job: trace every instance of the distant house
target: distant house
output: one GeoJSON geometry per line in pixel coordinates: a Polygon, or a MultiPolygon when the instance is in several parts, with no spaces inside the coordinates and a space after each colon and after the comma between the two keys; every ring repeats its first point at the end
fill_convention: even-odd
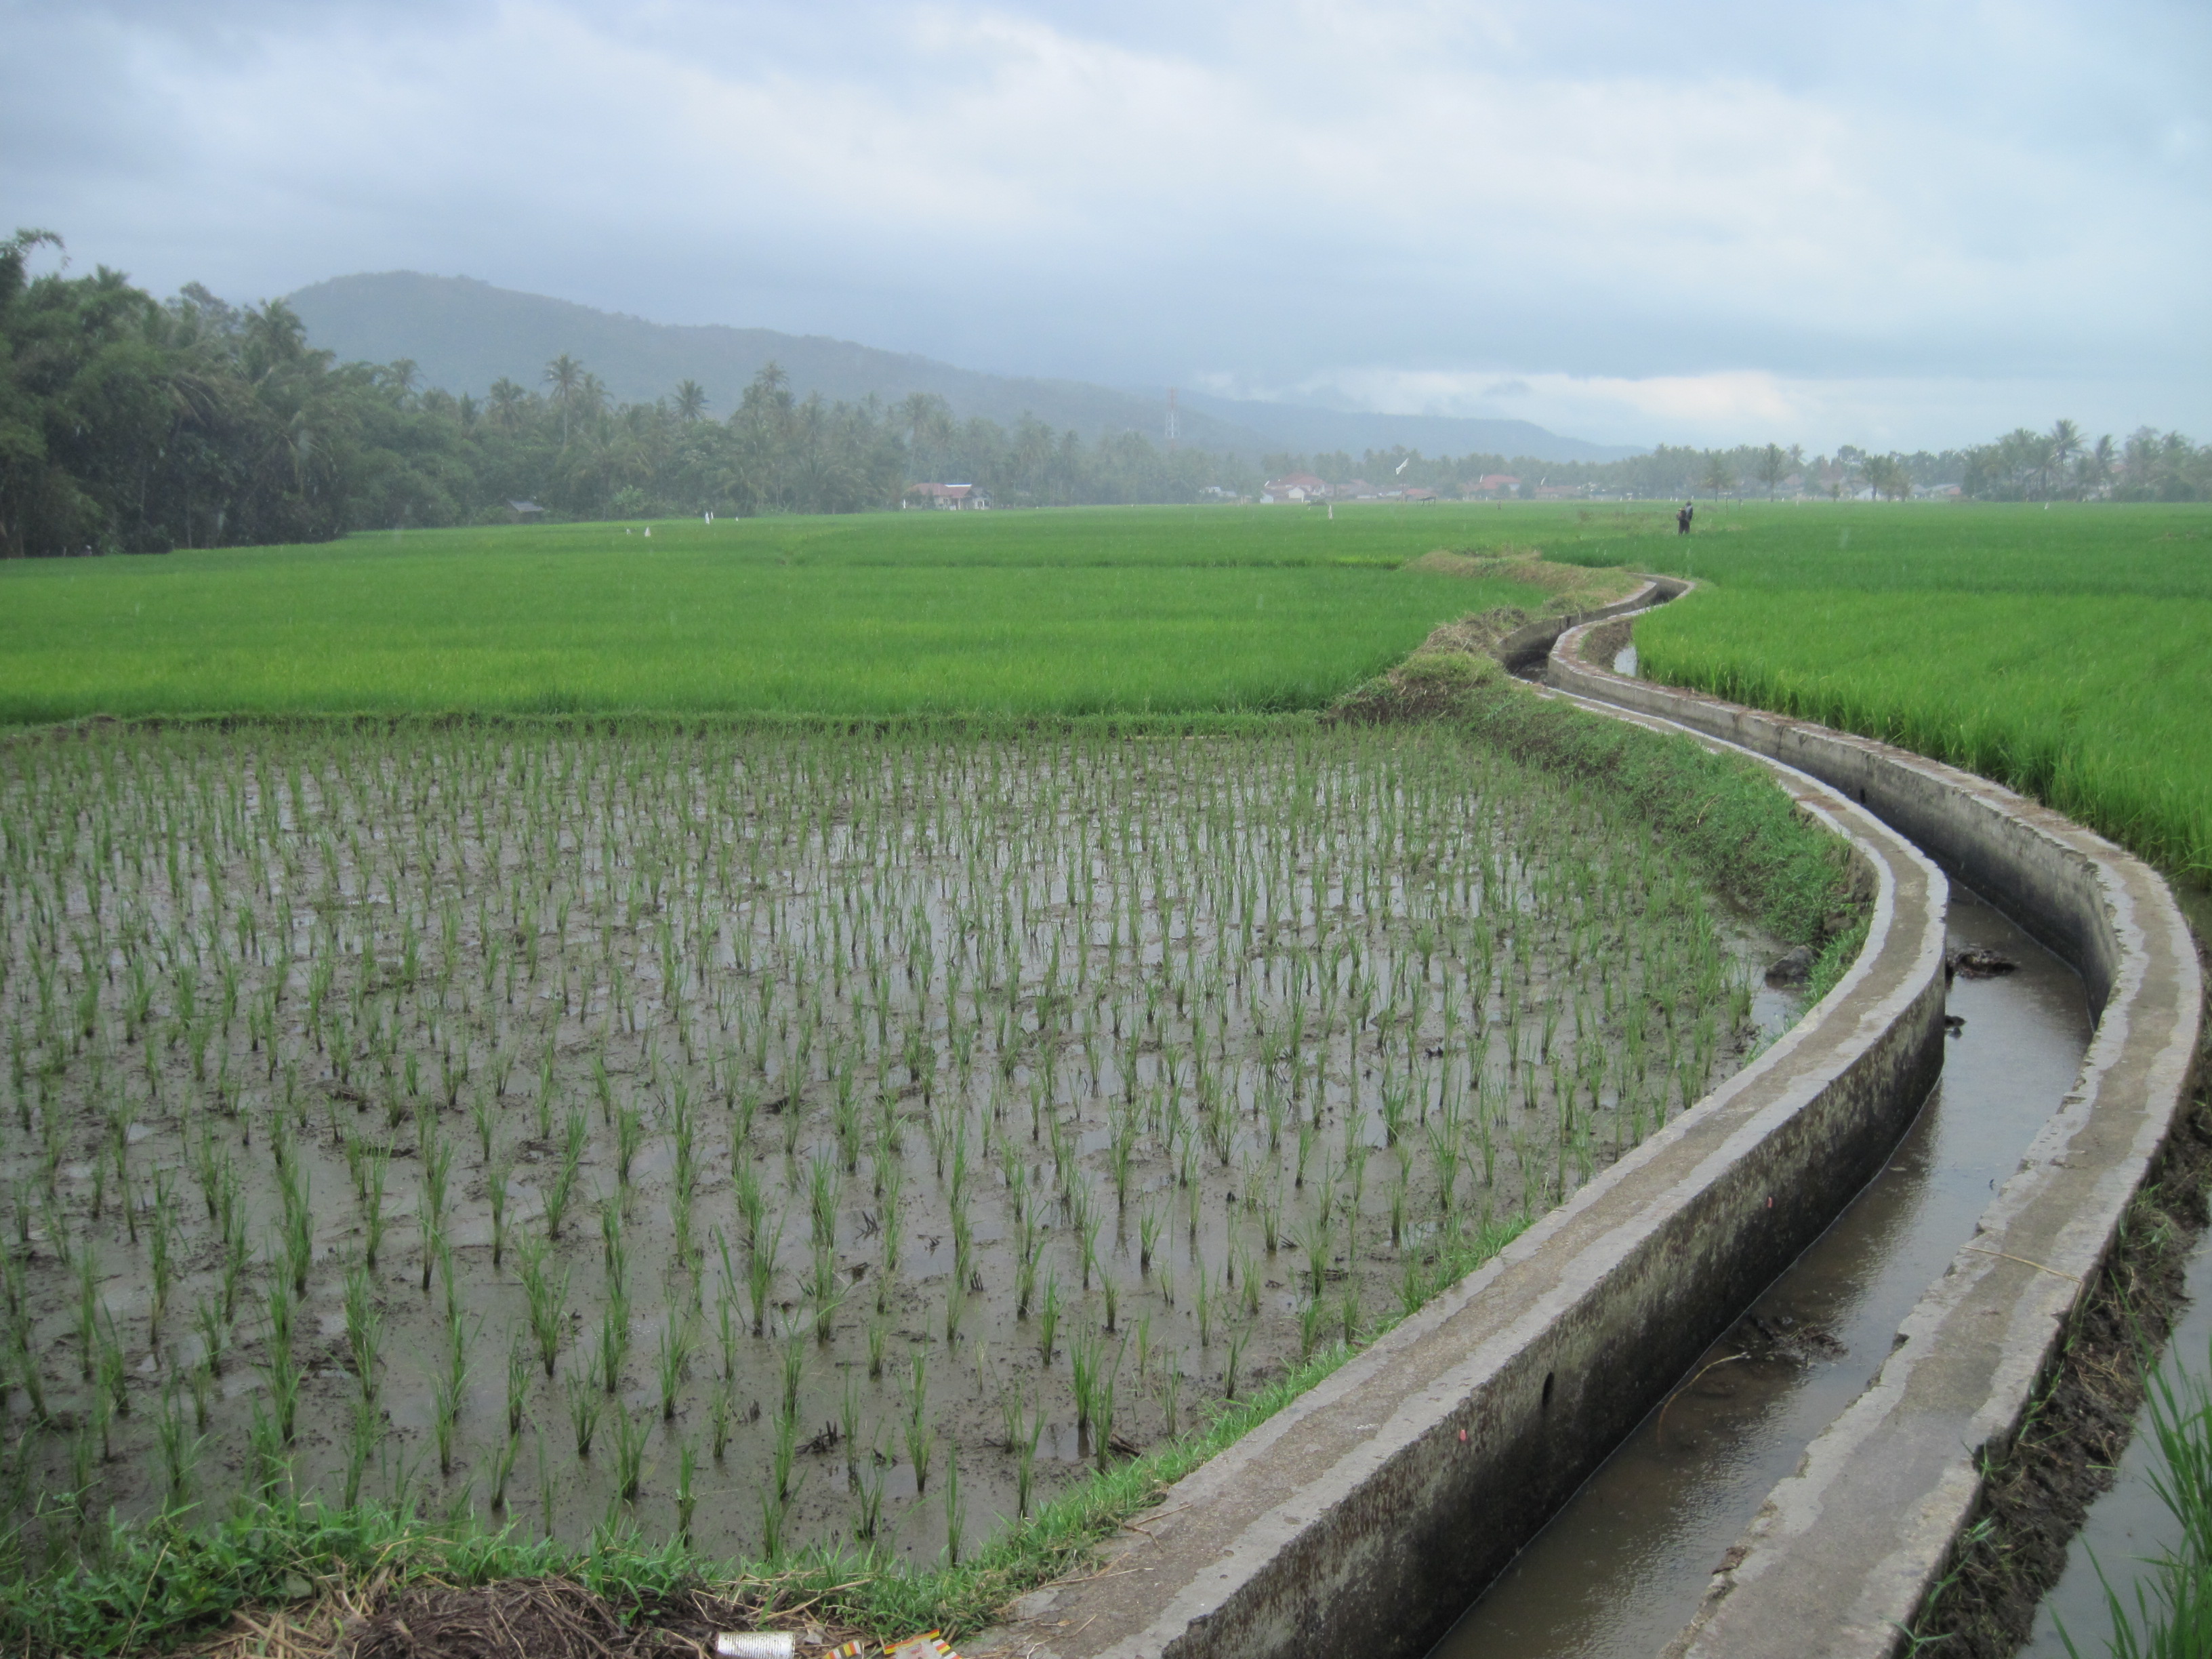
{"type": "Polygon", "coordinates": [[[1352,500],[1373,500],[1378,495],[1375,487],[1364,479],[1353,479],[1338,487],[1335,492],[1337,498],[1352,500]]]}
{"type": "Polygon", "coordinates": [[[1559,485],[1540,484],[1534,490],[1534,498],[1540,501],[1559,501],[1584,498],[1588,493],[1588,486],[1580,484],[1564,484],[1559,485]]]}
{"type": "Polygon", "coordinates": [[[1440,499],[1435,490],[1421,487],[1406,489],[1402,493],[1402,500],[1411,502],[1433,502],[1440,499]]]}
{"type": "Polygon", "coordinates": [[[507,503],[512,522],[521,523],[532,521],[542,516],[545,510],[532,501],[510,499],[507,503]]]}
{"type": "Polygon", "coordinates": [[[1517,491],[1521,482],[1516,475],[1492,474],[1483,476],[1465,492],[1470,495],[1510,495],[1517,491]]]}
{"type": "Polygon", "coordinates": [[[1294,471],[1267,482],[1263,485],[1261,499],[1269,503],[1300,503],[1329,499],[1332,492],[1329,486],[1320,477],[1307,472],[1294,471]]]}
{"type": "Polygon", "coordinates": [[[988,495],[978,487],[967,483],[925,483],[914,485],[906,491],[902,501],[902,508],[924,508],[941,510],[984,510],[991,506],[988,495]]]}

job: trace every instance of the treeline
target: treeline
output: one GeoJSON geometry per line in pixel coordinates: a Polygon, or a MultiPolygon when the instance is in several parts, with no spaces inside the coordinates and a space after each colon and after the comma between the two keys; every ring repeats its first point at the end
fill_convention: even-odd
{"type": "Polygon", "coordinates": [[[774,364],[763,370],[725,414],[690,380],[652,404],[616,404],[586,366],[562,356],[534,387],[501,379],[482,398],[421,387],[414,364],[342,363],[307,344],[302,323],[282,301],[236,308],[194,284],[164,302],[103,267],[88,277],[28,274],[33,254],[58,238],[27,230],[0,244],[0,557],[320,540],[359,529],[501,521],[520,501],[564,519],[891,509],[917,481],[979,484],[1000,507],[1176,502],[1255,495],[1264,478],[1307,470],[1326,480],[1469,496],[1502,474],[1522,497],[1551,488],[1619,496],[1911,495],[1948,483],[1983,499],[2212,500],[2212,448],[2144,428],[2124,442],[2087,439],[2070,421],[1955,453],[1875,455],[1845,446],[1831,457],[1771,444],[1711,451],[1667,445],[1626,460],[1551,463],[1489,453],[1433,459],[1406,449],[1243,459],[1159,446],[1136,431],[1086,440],[1024,416],[1011,430],[987,419],[956,420],[944,399],[919,392],[890,405],[798,395],[774,364]]]}
{"type": "Polygon", "coordinates": [[[2180,433],[2142,427],[2118,445],[2109,434],[2091,441],[2073,421],[2059,420],[2047,432],[2022,428],[1966,452],[1960,482],[1964,495],[1988,500],[2110,499],[2132,501],[2192,501],[2212,500],[2212,444],[2199,447],[2180,433]]]}
{"type": "Polygon", "coordinates": [[[1626,498],[1735,497],[1904,498],[1954,485],[1966,498],[1996,501],[2058,499],[2186,501],[2212,500],[2212,445],[2198,447],[2182,434],[2142,428],[2121,443],[2108,435],[2090,441],[2073,421],[2059,420],[2045,432],[2022,428],[1984,445],[1956,451],[1875,453],[1850,445],[1808,459],[1800,446],[1752,445],[1716,450],[1662,445],[1643,455],[1606,462],[1542,461],[1487,453],[1431,458],[1403,448],[1265,457],[1269,477],[1304,470],[1338,487],[1361,480],[1396,489],[1420,487],[1448,497],[1502,493],[1481,489],[1484,479],[1511,478],[1501,492],[1526,499],[1547,487],[1626,498]]]}
{"type": "Polygon", "coordinates": [[[1628,498],[1657,499],[1770,495],[1839,496],[1871,488],[1882,495],[1903,494],[1957,480],[1966,460],[1960,451],[1875,456],[1850,446],[1808,459],[1801,447],[1768,444],[1714,449],[1662,445],[1638,456],[1608,461],[1548,461],[1480,453],[1434,459],[1402,448],[1368,451],[1357,459],[1343,451],[1311,455],[1273,454],[1265,458],[1270,476],[1305,470],[1336,486],[1359,479],[1398,489],[1419,487],[1446,496],[1504,494],[1530,499],[1547,488],[1628,498]],[[1485,489],[1484,481],[1502,478],[1512,483],[1485,489]]]}
{"type": "Polygon", "coordinates": [[[989,421],[956,422],[942,399],[920,394],[893,406],[799,396],[771,364],[725,415],[690,380],[653,404],[616,404],[586,366],[563,356],[533,388],[502,379],[480,399],[421,387],[414,364],[343,363],[307,345],[301,320],[281,301],[236,308],[194,284],[165,302],[103,267],[88,277],[29,274],[33,254],[58,238],[21,231],[0,246],[0,557],[322,540],[357,529],[501,521],[523,500],[559,518],[853,512],[896,507],[908,484],[924,479],[979,483],[1003,505],[1194,501],[1210,487],[1250,490],[1258,480],[1237,462],[1194,451],[1164,452],[1137,433],[1085,441],[1026,419],[1009,431],[989,421]]]}

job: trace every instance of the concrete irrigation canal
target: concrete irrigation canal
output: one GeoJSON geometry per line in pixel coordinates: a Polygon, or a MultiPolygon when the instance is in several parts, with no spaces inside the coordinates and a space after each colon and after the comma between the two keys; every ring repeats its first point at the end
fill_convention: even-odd
{"type": "Polygon", "coordinates": [[[1888,1163],[1824,1236],[1698,1362],[1688,1382],[1646,1419],[1439,1644],[1437,1659],[1644,1659],[1661,1652],[1695,1613],[1713,1572],[1776,1484],[1790,1474],[1813,1439],[1875,1380],[1894,1334],[1924,1287],[1936,1279],[2076,1075],[2089,1036],[2088,1006],[2078,976],[1999,913],[1954,884],[1948,933],[1954,950],[1985,949],[2020,965],[2011,975],[1955,983],[1948,1007],[1966,1024],[1947,1050],[1942,1081],[1888,1163]]]}
{"type": "MultiPolygon", "coordinates": [[[[1786,1037],[1335,1376],[1176,1486],[1094,1577],[1030,1598],[1005,1638],[1042,1659],[1347,1654],[1885,1655],[1894,1652],[1981,1501],[1981,1469],[2007,1448],[2190,1097],[2203,1002],[2194,942],[2162,879],[2101,837],[1990,782],[1881,744],[1610,673],[1622,626],[1607,613],[1558,634],[1556,623],[1501,643],[1505,660],[1537,659],[1555,690],[1620,718],[1682,729],[1766,760],[1802,805],[1844,837],[1875,898],[1866,944],[1850,972],[1786,1037]],[[1990,948],[2022,964],[2011,976],[1947,986],[1948,951],[1990,948]]],[[[1680,595],[1682,584],[1660,582],[1615,611],[1680,595]]]]}

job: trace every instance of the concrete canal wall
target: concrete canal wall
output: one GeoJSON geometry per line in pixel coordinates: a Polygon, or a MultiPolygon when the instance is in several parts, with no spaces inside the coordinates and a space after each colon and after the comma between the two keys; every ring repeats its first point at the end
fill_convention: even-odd
{"type": "Polygon", "coordinates": [[[1904,1323],[1896,1349],[1871,1388],[1811,1446],[1799,1471],[1772,1494],[1672,1653],[1711,1659],[1787,1653],[1867,1656],[1894,1653],[1978,1504],[1982,1462],[2002,1455],[2191,1093],[2202,1039],[2203,988],[2194,941],[2159,873],[2098,835],[1990,781],[1878,742],[1614,674],[1582,658],[1589,626],[1565,632],[1549,655],[1548,683],[1578,696],[1656,716],[1804,770],[1881,816],[2039,937],[2081,971],[2100,1018],[2077,1083],[1981,1218],[1977,1231],[1904,1323]]]}

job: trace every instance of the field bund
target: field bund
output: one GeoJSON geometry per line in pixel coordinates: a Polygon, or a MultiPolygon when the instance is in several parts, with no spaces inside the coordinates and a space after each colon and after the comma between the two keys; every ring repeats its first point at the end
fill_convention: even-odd
{"type": "Polygon", "coordinates": [[[1335,1375],[1175,1487],[1094,1577],[1025,1598],[1004,1645],[1059,1659],[1344,1652],[1421,1654],[1756,1292],[1821,1231],[1884,1158],[1941,1068],[1946,880],[1931,862],[1863,805],[1808,777],[1778,769],[1804,807],[1845,837],[1875,895],[1864,950],[1841,982],[1778,1045],[1335,1375]]]}
{"type": "Polygon", "coordinates": [[[1777,1488],[1671,1653],[1682,1656],[1885,1655],[1896,1650],[1980,1500],[1980,1468],[2002,1457],[2116,1240],[2129,1205],[2153,1171],[2190,1091],[2202,1034],[2203,988],[2194,945],[2170,892],[2155,871],[2090,831],[1988,781],[1867,738],[1612,674],[1583,659],[1589,627],[1564,635],[1550,656],[1549,682],[1581,697],[1667,719],[1820,778],[1913,837],[2073,963],[2084,977],[2099,1023],[2076,1085],[1983,1216],[1975,1235],[1904,1323],[1898,1346],[1873,1386],[1810,1449],[1798,1473],[1777,1488]]]}

